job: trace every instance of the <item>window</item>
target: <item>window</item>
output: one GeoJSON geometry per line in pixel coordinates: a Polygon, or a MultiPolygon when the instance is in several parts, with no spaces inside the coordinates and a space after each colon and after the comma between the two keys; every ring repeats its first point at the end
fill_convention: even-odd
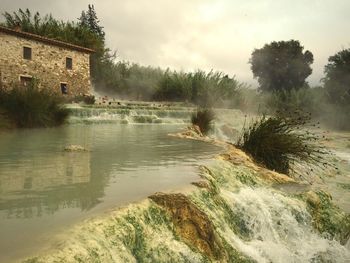
{"type": "Polygon", "coordinates": [[[72,69],[72,58],[66,57],[66,69],[72,69]]]}
{"type": "Polygon", "coordinates": [[[67,83],[61,83],[60,85],[61,89],[61,93],[64,94],[68,94],[67,83]]]}
{"type": "Polygon", "coordinates": [[[30,76],[20,76],[20,83],[24,86],[28,86],[30,85],[32,81],[32,77],[30,76]]]}
{"type": "Polygon", "coordinates": [[[23,47],[23,58],[29,60],[33,59],[32,58],[32,49],[29,47],[23,47]]]}

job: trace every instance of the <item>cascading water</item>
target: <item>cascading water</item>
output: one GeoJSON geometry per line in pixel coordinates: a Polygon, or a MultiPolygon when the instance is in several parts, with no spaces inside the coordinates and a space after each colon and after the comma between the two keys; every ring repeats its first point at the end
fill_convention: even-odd
{"type": "MultiPolygon", "coordinates": [[[[82,107],[78,105],[68,105],[72,115],[69,120],[70,123],[109,123],[132,124],[143,124],[147,123],[158,124],[189,124],[191,121],[191,115],[196,109],[192,107],[158,106],[154,105],[142,106],[112,106],[108,108],[96,106],[86,106],[82,107]]],[[[251,118],[242,114],[242,112],[238,110],[215,109],[215,124],[211,136],[227,141],[234,141],[239,137],[239,132],[242,128],[246,119],[251,118]]]]}
{"type": "MultiPolygon", "coordinates": [[[[348,247],[341,245],[339,241],[326,232],[320,233],[312,226],[316,216],[311,214],[304,199],[298,196],[292,196],[276,190],[271,190],[257,174],[243,166],[236,166],[224,161],[218,161],[211,166],[205,168],[202,177],[206,179],[209,185],[191,192],[188,196],[188,201],[194,207],[198,207],[200,212],[194,208],[191,214],[185,211],[189,203],[183,202],[177,210],[174,217],[170,217],[162,208],[147,200],[142,203],[129,206],[125,209],[113,212],[99,219],[91,220],[76,227],[65,238],[67,242],[60,245],[59,250],[50,251],[48,255],[33,259],[33,262],[60,262],[61,258],[69,262],[220,262],[350,262],[350,251],[348,247]],[[197,229],[195,240],[186,234],[190,230],[194,221],[197,229]],[[203,232],[203,228],[211,228],[213,224],[214,233],[208,236],[203,232]],[[209,246],[196,247],[189,244],[196,244],[196,238],[209,246]]],[[[343,219],[350,226],[350,218],[340,212],[331,216],[343,219]]],[[[176,208],[171,205],[172,199],[170,194],[169,200],[163,204],[169,212],[176,208]]]]}
{"type": "Polygon", "coordinates": [[[248,232],[247,236],[247,240],[241,240],[234,236],[230,238],[237,248],[259,262],[347,262],[350,258],[350,251],[341,245],[337,241],[324,237],[316,232],[312,226],[312,219],[306,208],[305,203],[264,188],[254,189],[247,187],[242,189],[237,193],[228,193],[227,198],[232,205],[233,211],[241,215],[241,219],[248,232]]]}
{"type": "MultiPolygon", "coordinates": [[[[168,125],[160,126],[148,124],[187,124],[194,109],[181,107],[141,106],[108,108],[97,107],[71,107],[72,115],[69,126],[58,130],[51,130],[49,134],[19,136],[12,139],[13,155],[20,154],[22,176],[17,175],[18,184],[26,189],[6,192],[6,176],[0,175],[5,183],[0,184],[0,192],[9,200],[0,199],[0,204],[17,205],[16,211],[8,205],[8,215],[27,216],[17,212],[28,204],[40,207],[41,228],[45,228],[46,213],[57,214],[59,219],[66,218],[65,212],[76,217],[84,210],[95,216],[61,232],[39,256],[30,258],[27,262],[227,262],[350,262],[350,216],[334,206],[324,188],[311,186],[292,193],[271,185],[288,183],[290,178],[267,175],[261,170],[254,170],[251,163],[231,162],[221,158],[194,171],[192,165],[218,148],[207,149],[203,143],[168,138],[166,133],[177,130],[168,125]],[[133,191],[138,193],[147,186],[148,190],[156,184],[180,181],[190,173],[194,181],[199,173],[203,180],[180,197],[169,194],[166,201],[145,200],[114,211],[110,210],[116,201],[133,191]],[[82,153],[61,153],[58,148],[67,143],[81,144],[92,151],[82,153]],[[42,162],[49,166],[49,180],[45,180],[44,171],[37,169],[42,162]],[[42,146],[27,154],[25,149],[40,141],[44,142],[42,146]],[[56,154],[45,155],[45,147],[56,154]],[[60,193],[61,189],[70,195],[68,199],[60,193]],[[35,163],[28,166],[29,158],[35,158],[35,163]],[[28,170],[37,170],[38,174],[34,175],[28,170]],[[115,125],[115,124],[142,124],[148,125],[115,125]],[[88,169],[84,169],[84,162],[88,163],[88,169]],[[49,139],[54,134],[55,142],[49,139]],[[66,163],[61,168],[57,163],[66,163]],[[180,162],[182,168],[175,165],[180,162]],[[57,210],[65,211],[62,215],[57,210]],[[40,191],[36,193],[35,185],[40,191]]],[[[235,142],[247,118],[237,110],[216,110],[217,118],[212,136],[235,142]]],[[[338,176],[331,182],[337,201],[340,195],[349,194],[349,163],[345,160],[348,155],[346,150],[339,158],[344,179],[340,185],[338,176]]],[[[12,167],[15,163],[9,163],[8,154],[2,163],[12,167]]],[[[6,148],[6,140],[1,145],[6,148]]],[[[154,191],[162,189],[155,186],[154,191]]],[[[341,204],[347,207],[347,202],[341,204]]],[[[28,222],[34,220],[29,217],[28,222]]]]}
{"type": "Polygon", "coordinates": [[[151,123],[158,124],[162,123],[167,124],[185,124],[190,122],[191,115],[194,109],[192,108],[178,108],[156,107],[125,107],[121,106],[119,107],[110,108],[96,107],[70,107],[71,112],[70,123],[109,123],[132,124],[140,124],[151,123]]]}

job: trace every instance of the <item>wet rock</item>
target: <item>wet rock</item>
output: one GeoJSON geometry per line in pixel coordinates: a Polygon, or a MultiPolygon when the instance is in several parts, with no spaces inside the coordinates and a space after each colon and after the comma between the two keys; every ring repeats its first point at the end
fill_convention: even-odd
{"type": "Polygon", "coordinates": [[[321,191],[311,192],[311,191],[305,194],[305,198],[308,205],[308,209],[313,219],[313,224],[316,229],[321,233],[337,240],[339,240],[342,245],[345,245],[348,241],[350,237],[350,214],[348,214],[343,211],[337,206],[332,202],[332,198],[330,194],[324,191],[320,190],[321,191]]]}
{"type": "Polygon", "coordinates": [[[310,205],[315,208],[319,206],[320,204],[320,199],[318,195],[314,192],[313,191],[309,191],[304,195],[306,195],[306,199],[309,205],[310,205]]]}
{"type": "Polygon", "coordinates": [[[65,147],[64,150],[64,151],[69,152],[83,152],[88,150],[83,147],[84,146],[78,145],[69,145],[65,147]]]}
{"type": "Polygon", "coordinates": [[[239,134],[239,131],[233,128],[226,124],[225,124],[220,127],[220,128],[223,134],[228,137],[231,138],[238,138],[239,134]]]}
{"type": "Polygon", "coordinates": [[[170,136],[174,136],[180,138],[193,139],[198,140],[207,141],[209,138],[205,136],[201,133],[200,129],[197,125],[193,125],[188,127],[187,128],[187,129],[182,132],[174,134],[170,134],[170,136]]]}
{"type": "Polygon", "coordinates": [[[195,125],[191,125],[193,126],[188,126],[186,130],[182,132],[177,134],[178,137],[185,138],[199,139],[205,137],[200,130],[199,126],[195,125]]]}
{"type": "Polygon", "coordinates": [[[192,131],[193,131],[198,135],[201,137],[202,137],[204,136],[201,131],[199,126],[197,125],[193,125],[187,128],[192,131]]]}
{"type": "Polygon", "coordinates": [[[257,172],[257,176],[258,176],[266,182],[269,183],[286,183],[295,182],[295,180],[288,176],[274,171],[272,171],[254,162],[251,157],[249,157],[246,153],[232,145],[229,145],[228,151],[224,154],[220,154],[218,158],[222,160],[227,161],[235,165],[242,165],[257,172]]]}
{"type": "Polygon", "coordinates": [[[190,246],[200,251],[200,252],[213,259],[220,259],[228,257],[223,253],[224,249],[215,231],[213,224],[205,213],[200,210],[183,194],[173,194],[157,193],[149,197],[149,198],[162,207],[170,214],[174,225],[176,234],[186,243],[190,246]]]}
{"type": "Polygon", "coordinates": [[[196,182],[192,182],[191,184],[196,186],[200,188],[204,188],[209,189],[210,187],[207,181],[198,181],[196,182]]]}

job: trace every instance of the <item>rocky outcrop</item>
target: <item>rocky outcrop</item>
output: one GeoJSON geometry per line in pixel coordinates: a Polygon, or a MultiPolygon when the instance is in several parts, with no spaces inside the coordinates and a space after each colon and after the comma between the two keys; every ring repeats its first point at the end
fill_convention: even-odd
{"type": "Polygon", "coordinates": [[[206,181],[199,181],[195,182],[192,182],[191,184],[198,187],[199,188],[203,188],[210,189],[210,186],[208,182],[206,181]]]}
{"type": "Polygon", "coordinates": [[[211,143],[222,147],[228,150],[224,153],[219,155],[218,158],[222,160],[227,161],[235,165],[242,165],[246,167],[255,171],[259,177],[267,182],[272,184],[287,183],[295,182],[295,180],[288,176],[268,169],[262,166],[257,164],[244,152],[236,147],[231,143],[219,140],[213,139],[203,135],[200,131],[199,127],[195,125],[192,125],[182,132],[174,134],[169,135],[182,138],[198,140],[211,143]]]}
{"type": "Polygon", "coordinates": [[[180,138],[191,139],[203,140],[205,141],[209,139],[209,138],[203,135],[199,127],[200,126],[194,125],[190,126],[188,126],[185,130],[179,133],[174,134],[170,134],[168,135],[176,137],[180,138]]]}
{"type": "Polygon", "coordinates": [[[321,233],[327,233],[332,238],[339,240],[341,244],[345,245],[350,238],[350,215],[344,212],[337,206],[332,202],[332,198],[330,194],[321,190],[316,192],[310,191],[304,194],[303,197],[306,201],[308,209],[313,219],[313,224],[316,229],[321,233]]]}
{"type": "Polygon", "coordinates": [[[217,260],[227,256],[223,253],[224,249],[215,231],[214,225],[206,214],[200,210],[190,201],[188,197],[183,194],[178,193],[174,194],[157,193],[149,197],[149,198],[162,207],[170,214],[174,225],[176,234],[187,244],[204,254],[208,257],[217,260]]]}
{"type": "Polygon", "coordinates": [[[257,164],[244,152],[241,150],[237,148],[232,145],[229,145],[228,150],[226,153],[220,154],[218,158],[225,161],[229,161],[231,163],[235,165],[242,165],[257,172],[257,176],[258,176],[263,179],[267,182],[274,183],[286,183],[295,182],[295,180],[291,178],[286,175],[272,171],[257,164]]]}
{"type": "Polygon", "coordinates": [[[64,151],[69,152],[86,152],[87,150],[87,149],[80,145],[69,145],[65,147],[64,150],[64,151]]]}

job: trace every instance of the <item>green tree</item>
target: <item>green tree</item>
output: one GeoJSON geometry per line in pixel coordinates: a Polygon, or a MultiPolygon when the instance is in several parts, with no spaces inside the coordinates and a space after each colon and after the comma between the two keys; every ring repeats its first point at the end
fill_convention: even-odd
{"type": "Polygon", "coordinates": [[[105,33],[102,26],[100,26],[100,22],[97,16],[94,6],[89,4],[88,6],[88,10],[86,11],[82,11],[80,18],[78,20],[80,21],[80,25],[81,25],[88,28],[91,32],[95,33],[101,40],[104,40],[105,38],[105,33]]]}
{"type": "Polygon", "coordinates": [[[298,89],[305,86],[307,84],[305,80],[312,72],[310,65],[313,63],[313,54],[309,51],[303,52],[304,47],[300,45],[299,41],[293,40],[285,41],[273,42],[264,46],[263,48],[254,50],[250,59],[251,69],[255,78],[257,78],[259,85],[259,89],[262,91],[279,91],[284,90],[289,91],[293,89],[298,89]]]}
{"type": "Polygon", "coordinates": [[[346,49],[340,51],[334,55],[329,57],[328,62],[329,62],[325,67],[325,78],[323,79],[328,97],[331,103],[342,105],[350,105],[350,48],[346,49]]]}
{"type": "Polygon", "coordinates": [[[22,31],[32,33],[43,36],[63,41],[97,50],[104,50],[104,44],[103,40],[95,33],[88,28],[89,27],[82,26],[78,23],[72,22],[68,22],[60,21],[55,19],[50,15],[41,16],[37,11],[33,16],[31,11],[28,9],[24,10],[20,9],[12,13],[5,12],[3,15],[5,19],[3,25],[9,28],[15,28],[19,26],[22,31]]]}
{"type": "Polygon", "coordinates": [[[168,69],[164,74],[160,80],[158,86],[158,88],[155,93],[153,98],[156,100],[181,101],[189,101],[191,96],[191,92],[192,86],[191,79],[187,73],[183,72],[173,72],[168,69]]]}

